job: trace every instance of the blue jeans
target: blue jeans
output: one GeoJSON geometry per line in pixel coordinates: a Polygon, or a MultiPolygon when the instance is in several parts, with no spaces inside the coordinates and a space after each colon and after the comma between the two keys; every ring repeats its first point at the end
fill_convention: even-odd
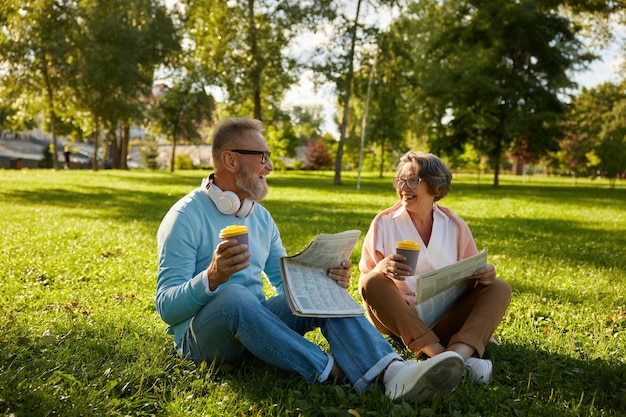
{"type": "Polygon", "coordinates": [[[247,350],[262,360],[279,368],[297,372],[308,382],[324,382],[328,377],[335,360],[358,392],[370,387],[372,383],[393,359],[402,360],[386,340],[364,316],[343,318],[300,317],[293,315],[283,294],[261,301],[245,287],[240,285],[229,285],[220,289],[213,300],[202,308],[192,320],[177,350],[181,356],[190,358],[197,363],[204,361],[231,362],[238,358],[247,350]],[[305,333],[319,327],[329,344],[332,356],[324,352],[317,345],[302,337],[305,333]]]}

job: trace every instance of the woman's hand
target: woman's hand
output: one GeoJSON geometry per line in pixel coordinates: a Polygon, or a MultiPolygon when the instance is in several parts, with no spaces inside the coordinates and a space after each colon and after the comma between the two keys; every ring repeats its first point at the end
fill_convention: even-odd
{"type": "Polygon", "coordinates": [[[480,284],[486,286],[493,284],[496,278],[496,273],[495,266],[491,264],[488,264],[483,267],[475,271],[468,279],[474,280],[480,284]]]}
{"type": "Polygon", "coordinates": [[[411,276],[410,266],[404,263],[407,260],[405,256],[398,254],[392,254],[382,259],[373,270],[375,270],[389,278],[401,281],[404,281],[406,276],[411,276]]]}

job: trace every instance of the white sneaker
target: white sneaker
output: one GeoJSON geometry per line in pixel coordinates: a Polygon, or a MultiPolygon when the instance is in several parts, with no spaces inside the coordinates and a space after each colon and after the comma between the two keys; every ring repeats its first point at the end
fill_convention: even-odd
{"type": "Polygon", "coordinates": [[[493,365],[491,361],[487,359],[481,359],[473,357],[469,357],[465,362],[465,367],[468,371],[468,375],[471,380],[478,383],[490,384],[492,380],[492,371],[493,365]]]}
{"type": "Polygon", "coordinates": [[[455,352],[447,351],[421,362],[413,361],[407,361],[403,363],[403,367],[385,384],[385,393],[393,400],[400,398],[421,402],[427,402],[432,400],[436,394],[444,395],[450,392],[457,386],[463,375],[463,360],[461,356],[455,352]]]}

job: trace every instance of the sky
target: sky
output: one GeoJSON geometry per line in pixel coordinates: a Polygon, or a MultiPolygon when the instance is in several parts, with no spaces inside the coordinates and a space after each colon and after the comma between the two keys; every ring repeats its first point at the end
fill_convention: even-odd
{"type": "Polygon", "coordinates": [[[620,76],[620,66],[624,64],[624,56],[620,49],[619,45],[614,44],[603,51],[602,58],[592,64],[589,70],[581,73],[576,74],[573,78],[580,86],[590,88],[609,81],[616,82],[621,78],[620,76]]]}

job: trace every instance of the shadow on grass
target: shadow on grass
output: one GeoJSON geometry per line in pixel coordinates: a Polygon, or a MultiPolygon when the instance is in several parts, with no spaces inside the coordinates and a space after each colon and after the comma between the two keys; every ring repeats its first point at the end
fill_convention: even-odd
{"type": "MultiPolygon", "coordinates": [[[[583,263],[602,268],[616,268],[626,272],[626,260],[614,253],[614,248],[626,246],[625,231],[590,228],[576,221],[542,219],[507,216],[503,212],[503,217],[469,217],[459,213],[470,225],[479,246],[488,246],[491,254],[506,253],[511,257],[549,259],[575,266],[583,263]]],[[[41,191],[14,190],[7,196],[15,205],[52,206],[71,209],[67,215],[127,222],[139,221],[149,223],[154,230],[169,208],[180,198],[198,184],[198,178],[124,176],[124,184],[136,182],[144,187],[115,187],[88,185],[75,189],[54,188],[41,191]],[[165,190],[156,187],[164,183],[177,187],[165,190]],[[147,187],[146,183],[154,183],[155,187],[147,187]]],[[[364,236],[375,214],[385,207],[379,207],[374,197],[371,202],[340,201],[318,202],[296,202],[275,198],[271,196],[262,203],[272,214],[278,225],[289,252],[298,251],[318,233],[334,233],[349,229],[361,230],[364,236]],[[307,235],[302,233],[302,224],[306,224],[307,235]]],[[[602,195],[606,197],[602,205],[623,208],[623,199],[605,196],[612,191],[585,189],[585,198],[576,195],[577,191],[568,189],[561,191],[569,196],[560,195],[559,187],[541,188],[541,193],[516,186],[516,198],[542,200],[555,204],[574,200],[577,205],[590,208],[598,205],[602,195]]],[[[272,187],[315,188],[315,182],[308,178],[279,178],[272,182],[272,187]]],[[[472,199],[494,197],[500,194],[500,190],[468,190],[476,186],[462,186],[456,195],[462,200],[467,192],[472,199]]],[[[355,190],[344,190],[346,194],[359,193],[355,190]]],[[[373,189],[382,188],[382,184],[372,184],[373,189]]],[[[368,195],[373,191],[362,191],[368,195]]],[[[385,193],[390,192],[385,185],[385,193]]],[[[506,195],[511,199],[509,190],[506,195]]]]}
{"type": "Polygon", "coordinates": [[[233,389],[248,400],[265,404],[279,404],[303,415],[334,415],[340,410],[355,409],[362,415],[416,415],[417,410],[430,408],[437,415],[454,415],[455,411],[466,415],[537,415],[548,416],[571,415],[595,415],[599,412],[617,416],[626,406],[626,365],[598,360],[585,361],[545,351],[539,348],[510,345],[502,345],[497,347],[489,346],[487,354],[494,362],[494,382],[489,388],[464,379],[454,393],[432,404],[409,404],[402,400],[390,402],[379,388],[357,394],[348,386],[335,386],[331,384],[308,386],[296,376],[272,368],[253,358],[249,358],[237,365],[239,370],[221,374],[233,389]]]}
{"type": "Polygon", "coordinates": [[[165,415],[173,409],[184,409],[187,415],[259,415],[347,415],[346,410],[353,409],[363,415],[415,416],[418,411],[429,409],[428,415],[504,415],[549,416],[618,415],[626,408],[626,365],[598,360],[586,361],[545,351],[539,347],[510,345],[488,346],[486,356],[494,361],[494,383],[489,387],[463,380],[455,392],[430,404],[414,404],[399,400],[392,403],[379,388],[358,394],[349,386],[329,383],[308,385],[296,374],[279,370],[251,356],[217,369],[200,369],[176,356],[172,347],[142,330],[128,325],[122,336],[111,327],[104,333],[80,332],[55,345],[36,343],[10,349],[14,352],[3,359],[0,394],[0,410],[7,414],[36,416],[53,415],[165,415]],[[139,337],[147,341],[136,346],[139,337]]]}
{"type": "Polygon", "coordinates": [[[64,189],[47,189],[45,193],[18,190],[11,193],[11,197],[15,204],[39,206],[55,206],[74,210],[68,212],[68,216],[82,216],[88,218],[111,219],[122,221],[136,221],[159,222],[168,210],[182,195],[178,196],[167,195],[161,192],[151,191],[122,190],[118,188],[102,187],[84,187],[84,191],[71,191],[64,189]]]}

